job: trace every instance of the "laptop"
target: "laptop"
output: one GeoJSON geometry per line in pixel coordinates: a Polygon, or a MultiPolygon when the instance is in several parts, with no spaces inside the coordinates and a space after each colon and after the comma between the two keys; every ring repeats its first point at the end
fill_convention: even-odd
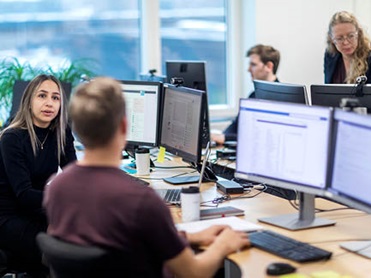
{"type": "MultiPolygon", "coordinates": [[[[181,201],[181,191],[180,187],[175,189],[156,189],[155,192],[163,199],[166,204],[173,205],[180,205],[181,201]]],[[[203,161],[200,173],[198,180],[198,187],[200,187],[202,183],[202,178],[204,174],[207,162],[209,158],[211,151],[210,146],[210,142],[207,143],[206,150],[205,158],[203,161]]]]}

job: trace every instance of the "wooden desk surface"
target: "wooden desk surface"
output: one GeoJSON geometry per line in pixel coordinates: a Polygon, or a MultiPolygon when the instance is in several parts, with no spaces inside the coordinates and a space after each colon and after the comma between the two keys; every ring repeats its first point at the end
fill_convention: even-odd
{"type": "MultiPolygon", "coordinates": [[[[320,217],[335,220],[337,223],[333,226],[296,231],[291,231],[259,222],[257,218],[288,213],[293,213],[297,212],[289,203],[289,201],[267,194],[263,193],[251,199],[238,199],[225,202],[219,206],[232,205],[245,211],[245,216],[240,217],[254,223],[258,223],[266,228],[301,241],[307,242],[313,245],[324,249],[333,252],[332,258],[328,261],[309,263],[296,263],[273,255],[255,248],[250,248],[240,252],[229,255],[228,258],[236,263],[240,268],[242,273],[242,277],[272,277],[265,274],[266,268],[271,262],[288,262],[298,268],[296,273],[309,275],[314,272],[321,271],[334,271],[341,275],[348,275],[350,277],[371,277],[371,260],[349,252],[339,247],[340,242],[352,240],[371,239],[371,215],[367,214],[363,212],[351,209],[332,211],[317,213],[315,217],[320,217]]],[[[150,178],[157,179],[151,181],[151,186],[155,188],[174,188],[174,186],[161,181],[159,178],[172,176],[180,172],[189,172],[191,169],[157,169],[151,174],[150,178]]],[[[222,195],[217,191],[214,183],[203,183],[201,189],[203,202],[212,200],[216,197],[222,195]]],[[[324,209],[328,210],[343,207],[340,205],[321,198],[316,198],[316,208],[324,209]]],[[[175,223],[179,223],[181,218],[180,209],[176,207],[170,207],[175,223]]],[[[168,166],[174,165],[173,162],[167,162],[157,165],[168,166]]]]}

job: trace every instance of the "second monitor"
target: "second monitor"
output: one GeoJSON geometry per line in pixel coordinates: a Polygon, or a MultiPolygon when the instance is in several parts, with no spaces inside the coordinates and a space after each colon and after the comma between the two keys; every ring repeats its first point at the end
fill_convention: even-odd
{"type": "Polygon", "coordinates": [[[168,83],[171,83],[171,79],[176,77],[183,79],[183,83],[181,86],[195,89],[205,91],[206,95],[206,100],[204,103],[203,111],[203,115],[202,146],[205,147],[210,140],[210,129],[209,118],[208,99],[208,95],[206,73],[206,61],[189,61],[181,60],[179,61],[175,60],[173,61],[166,61],[166,71],[167,79],[168,83]]]}
{"type": "Polygon", "coordinates": [[[358,86],[350,84],[323,84],[321,85],[311,85],[311,94],[312,104],[315,105],[325,106],[332,107],[340,107],[340,103],[342,99],[347,98],[354,99],[358,100],[360,107],[366,107],[369,114],[371,111],[371,85],[366,85],[362,86],[362,93],[356,94],[358,86]]]}
{"type": "Polygon", "coordinates": [[[153,147],[158,146],[160,126],[161,108],[162,83],[158,82],[140,81],[121,81],[122,86],[122,90],[125,96],[126,102],[126,113],[128,120],[127,142],[128,148],[134,148],[140,146],[149,146],[153,147]]]}
{"type": "Polygon", "coordinates": [[[307,93],[305,85],[287,84],[289,83],[271,82],[258,80],[254,80],[254,90],[256,99],[262,99],[276,101],[295,103],[310,104],[310,99],[307,93]]]}

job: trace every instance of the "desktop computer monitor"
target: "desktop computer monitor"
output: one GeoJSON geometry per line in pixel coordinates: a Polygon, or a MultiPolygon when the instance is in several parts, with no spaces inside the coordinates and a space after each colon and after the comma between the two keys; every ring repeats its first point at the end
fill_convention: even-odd
{"type": "Polygon", "coordinates": [[[163,113],[161,127],[160,146],[164,147],[168,152],[181,157],[184,161],[196,164],[200,162],[201,154],[202,110],[203,104],[205,100],[205,92],[185,87],[177,87],[169,84],[165,84],[164,87],[163,113]]]}
{"type": "Polygon", "coordinates": [[[284,215],[268,218],[259,219],[260,221],[292,230],[304,229],[335,224],[325,219],[315,218],[314,195],[324,196],[328,179],[328,167],[330,148],[330,141],[332,109],[318,106],[308,106],[299,104],[251,99],[240,99],[238,139],[235,177],[242,179],[292,190],[300,191],[300,203],[299,214],[284,215]]]}
{"type": "Polygon", "coordinates": [[[210,133],[209,114],[207,90],[206,73],[206,61],[166,61],[166,70],[167,82],[171,84],[171,79],[176,77],[183,79],[183,83],[181,86],[195,89],[207,92],[206,93],[206,100],[204,103],[203,111],[203,116],[202,147],[206,147],[207,144],[210,140],[210,133]]]}
{"type": "Polygon", "coordinates": [[[153,147],[158,146],[160,131],[161,105],[162,93],[162,83],[158,82],[140,81],[129,81],[120,81],[122,85],[122,91],[125,97],[126,105],[126,113],[128,121],[127,138],[127,149],[134,149],[140,146],[148,146],[153,147]]]}
{"type": "Polygon", "coordinates": [[[371,117],[366,115],[360,115],[356,113],[344,111],[336,109],[334,115],[334,129],[332,171],[330,185],[328,189],[328,197],[355,208],[371,213],[371,188],[370,184],[371,178],[371,173],[370,169],[371,161],[371,117]]]}
{"type": "Polygon", "coordinates": [[[311,85],[311,99],[312,105],[316,105],[332,107],[340,107],[341,100],[344,98],[356,98],[359,102],[359,106],[367,108],[369,114],[371,111],[371,85],[367,84],[362,86],[362,91],[361,96],[356,96],[357,85],[351,84],[323,84],[321,85],[311,85]]]}
{"type": "MultiPolygon", "coordinates": [[[[334,115],[334,133],[333,137],[332,166],[330,185],[327,193],[327,197],[351,207],[362,210],[371,214],[371,185],[370,187],[371,175],[370,167],[371,163],[371,117],[366,115],[360,115],[356,113],[344,111],[336,109],[334,115]]],[[[362,241],[347,241],[340,244],[341,247],[352,252],[366,257],[371,258],[371,240],[364,240],[362,241]]]]}
{"type": "Polygon", "coordinates": [[[310,99],[307,93],[305,85],[287,84],[289,83],[271,82],[258,80],[254,80],[254,90],[256,99],[260,99],[285,102],[306,104],[310,104],[310,99]]]}

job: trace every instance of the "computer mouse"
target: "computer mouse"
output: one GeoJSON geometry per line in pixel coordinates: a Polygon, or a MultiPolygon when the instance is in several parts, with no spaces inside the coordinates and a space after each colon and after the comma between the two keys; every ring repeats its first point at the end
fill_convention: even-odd
{"type": "Polygon", "coordinates": [[[288,263],[276,262],[277,263],[273,263],[269,264],[266,271],[268,275],[272,275],[276,276],[286,274],[292,273],[296,271],[296,268],[288,263]]]}

